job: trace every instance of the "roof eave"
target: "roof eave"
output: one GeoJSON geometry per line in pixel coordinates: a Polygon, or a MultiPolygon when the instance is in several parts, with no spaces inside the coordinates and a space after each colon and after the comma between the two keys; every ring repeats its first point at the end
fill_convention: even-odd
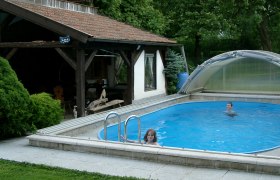
{"type": "Polygon", "coordinates": [[[45,28],[62,35],[68,35],[81,42],[86,43],[88,39],[89,35],[87,34],[71,28],[67,26],[42,16],[15,5],[11,3],[4,1],[0,1],[0,8],[4,11],[14,15],[22,18],[33,23],[45,28]]]}
{"type": "Polygon", "coordinates": [[[112,43],[131,44],[144,45],[157,46],[168,47],[177,46],[181,46],[181,44],[177,44],[176,41],[172,41],[171,39],[169,43],[167,37],[166,40],[168,42],[152,41],[133,40],[123,39],[105,39],[93,37],[93,36],[89,34],[70,27],[66,25],[62,24],[51,19],[45,17],[39,14],[37,14],[24,8],[18,6],[12,3],[5,1],[0,1],[0,8],[4,11],[24,19],[40,26],[57,33],[61,35],[68,35],[72,37],[74,39],[83,43],[92,42],[112,43]]]}
{"type": "Polygon", "coordinates": [[[175,43],[177,42],[171,43],[173,42],[157,42],[147,41],[131,40],[125,40],[109,39],[105,39],[93,38],[93,37],[88,39],[88,42],[98,42],[113,43],[130,44],[144,45],[157,46],[180,46],[182,45],[175,43]]]}

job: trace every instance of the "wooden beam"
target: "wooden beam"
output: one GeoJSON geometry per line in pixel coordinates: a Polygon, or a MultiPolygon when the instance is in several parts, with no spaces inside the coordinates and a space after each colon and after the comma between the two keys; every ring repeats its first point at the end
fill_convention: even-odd
{"type": "Polygon", "coordinates": [[[132,60],[132,65],[134,66],[137,61],[139,58],[144,49],[142,48],[141,47],[138,51],[134,51],[133,53],[132,60]]]}
{"type": "Polygon", "coordinates": [[[84,43],[80,42],[78,46],[81,48],[86,49],[105,49],[110,51],[119,50],[117,51],[124,50],[131,51],[136,49],[138,47],[134,44],[124,44],[120,42],[111,43],[107,42],[101,42],[93,41],[95,42],[90,42],[84,43]]]}
{"type": "Polygon", "coordinates": [[[85,70],[84,72],[85,66],[85,54],[84,50],[80,49],[78,49],[76,55],[77,53],[77,61],[76,78],[76,88],[77,104],[77,108],[78,116],[80,117],[84,117],[85,115],[85,70]]]}
{"type": "Polygon", "coordinates": [[[62,44],[60,42],[56,41],[49,42],[47,41],[34,41],[30,42],[1,42],[0,44],[0,48],[57,48],[73,47],[72,45],[62,44]]]}
{"type": "Polygon", "coordinates": [[[98,50],[94,50],[91,54],[90,56],[86,61],[85,67],[85,71],[87,71],[88,68],[96,54],[97,54],[98,50]]]}
{"type": "Polygon", "coordinates": [[[129,68],[131,66],[130,63],[130,62],[123,50],[121,50],[120,53],[121,56],[127,64],[129,68]]]}
{"type": "Polygon", "coordinates": [[[139,49],[138,47],[138,50],[135,50],[132,54],[131,59],[132,57],[131,61],[131,65],[132,64],[130,68],[130,72],[131,74],[129,80],[130,78],[130,88],[131,103],[133,99],[134,101],[134,83],[135,85],[134,78],[135,80],[134,75],[134,73],[135,69],[134,71],[135,64],[139,58],[144,49],[142,45],[139,49]]]}
{"type": "Polygon", "coordinates": [[[180,51],[181,49],[181,54],[184,60],[185,66],[185,67],[187,74],[189,74],[187,61],[185,53],[184,46],[181,46],[180,51]]]}
{"type": "Polygon", "coordinates": [[[10,14],[7,14],[9,15],[5,17],[4,20],[3,19],[0,25],[0,42],[2,42],[2,32],[5,30],[3,29],[7,29],[9,23],[13,21],[12,20],[16,17],[10,14]]]}
{"type": "MultiPolygon", "coordinates": [[[[131,104],[133,99],[134,99],[134,67],[132,64],[131,66],[127,66],[127,82],[126,97],[126,102],[127,104],[131,104]]],[[[131,53],[129,53],[130,55],[130,59],[132,59],[132,57],[131,53]]],[[[133,62],[130,63],[133,64],[133,62]]]]}
{"type": "Polygon", "coordinates": [[[73,59],[72,59],[65,53],[59,48],[55,48],[55,49],[64,59],[75,71],[77,67],[77,65],[73,59]]]}
{"type": "Polygon", "coordinates": [[[6,56],[5,58],[8,60],[12,58],[15,53],[17,52],[18,48],[13,48],[6,56]]]}
{"type": "Polygon", "coordinates": [[[37,14],[33,12],[20,7],[12,4],[11,2],[1,0],[0,3],[0,8],[4,11],[14,15],[22,18],[28,21],[38,25],[54,32],[59,33],[57,34],[69,35],[75,39],[76,39],[84,43],[86,43],[88,39],[89,35],[83,32],[81,32],[75,29],[73,29],[65,25],[55,21],[47,17],[42,16],[37,14]]]}

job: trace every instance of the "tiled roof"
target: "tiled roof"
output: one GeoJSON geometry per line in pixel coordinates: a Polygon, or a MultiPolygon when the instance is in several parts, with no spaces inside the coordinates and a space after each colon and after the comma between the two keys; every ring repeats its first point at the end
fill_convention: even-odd
{"type": "Polygon", "coordinates": [[[65,26],[68,28],[72,29],[89,36],[89,38],[93,38],[96,40],[106,40],[122,42],[122,41],[129,42],[135,42],[133,41],[141,42],[160,43],[175,44],[176,41],[168,39],[152,33],[139,29],[118,21],[111,19],[107,17],[95,14],[91,14],[78,12],[62,9],[49,7],[40,5],[16,1],[17,0],[5,0],[14,5],[29,11],[39,16],[44,17],[52,21],[56,22],[65,26]]]}

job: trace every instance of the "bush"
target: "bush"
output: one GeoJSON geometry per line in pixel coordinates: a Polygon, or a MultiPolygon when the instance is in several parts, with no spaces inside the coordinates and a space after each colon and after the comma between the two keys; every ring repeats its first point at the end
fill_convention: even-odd
{"type": "Polygon", "coordinates": [[[8,137],[19,136],[24,135],[26,132],[34,130],[34,128],[28,121],[32,115],[30,111],[29,112],[29,107],[31,102],[30,100],[28,91],[24,87],[21,82],[19,82],[15,72],[12,69],[7,60],[0,57],[0,139],[8,137]]]}
{"type": "Polygon", "coordinates": [[[183,56],[179,54],[174,51],[169,49],[167,52],[166,65],[165,70],[164,70],[167,81],[167,93],[169,94],[173,94],[177,92],[177,90],[176,86],[178,81],[177,74],[185,71],[185,64],[183,56]]]}
{"type": "Polygon", "coordinates": [[[63,118],[64,110],[61,108],[59,100],[54,100],[50,95],[46,93],[36,94],[30,96],[29,92],[25,89],[23,85],[18,79],[16,73],[12,69],[7,60],[0,57],[0,139],[11,137],[21,136],[26,135],[26,133],[35,131],[37,129],[44,128],[53,125],[58,124],[63,118]]]}
{"type": "Polygon", "coordinates": [[[60,100],[54,100],[51,96],[50,94],[45,93],[41,93],[39,94],[34,94],[30,96],[32,102],[31,111],[33,112],[32,121],[36,128],[38,128],[38,129],[54,125],[60,123],[60,119],[61,121],[63,119],[64,111],[61,107],[61,103],[60,100]]]}

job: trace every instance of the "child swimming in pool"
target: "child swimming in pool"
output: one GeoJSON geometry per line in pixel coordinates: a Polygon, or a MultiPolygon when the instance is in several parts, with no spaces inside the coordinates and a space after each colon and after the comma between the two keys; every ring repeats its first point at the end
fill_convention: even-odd
{"type": "MultiPolygon", "coordinates": [[[[143,144],[154,145],[159,145],[157,141],[157,138],[156,131],[152,129],[148,129],[145,134],[144,137],[144,142],[142,142],[143,144]]],[[[127,138],[127,142],[136,143],[136,141],[128,140],[127,138]]],[[[126,139],[122,136],[120,137],[124,140],[126,139]]]]}
{"type": "Polygon", "coordinates": [[[145,133],[144,140],[145,144],[158,145],[159,145],[157,141],[157,138],[156,131],[152,129],[148,129],[150,130],[147,130],[146,135],[145,133]]]}
{"type": "Polygon", "coordinates": [[[228,102],[226,106],[226,111],[225,112],[227,115],[232,117],[237,115],[235,111],[233,111],[233,106],[232,102],[228,102]]]}

